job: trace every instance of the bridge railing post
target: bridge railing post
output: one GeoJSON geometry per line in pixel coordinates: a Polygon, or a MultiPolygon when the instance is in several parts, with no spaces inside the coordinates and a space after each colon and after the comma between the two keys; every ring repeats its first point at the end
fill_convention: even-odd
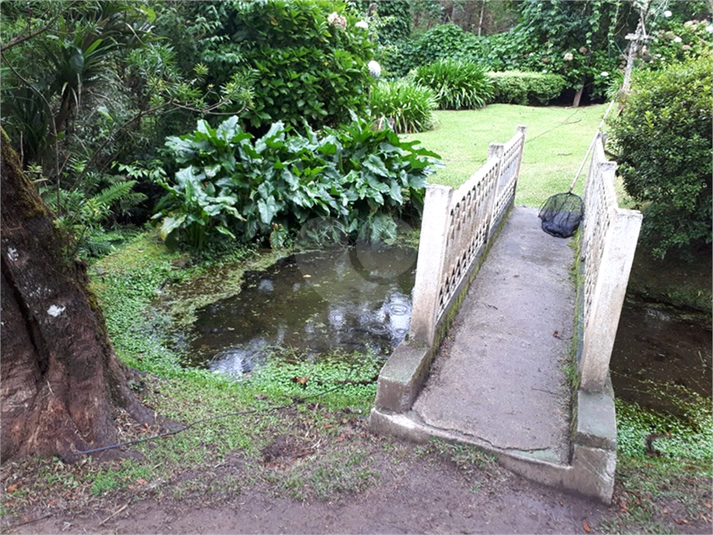
{"type": "Polygon", "coordinates": [[[609,365],[642,220],[642,216],[638,211],[619,209],[614,188],[616,164],[605,160],[602,136],[596,142],[585,193],[585,216],[582,243],[582,257],[584,264],[584,297],[583,304],[584,334],[579,369],[582,389],[596,393],[604,389],[609,371],[609,365]]]}
{"type": "Polygon", "coordinates": [[[505,145],[491,144],[491,147],[502,147],[502,151],[499,156],[500,160],[499,174],[496,186],[495,201],[492,212],[492,228],[494,229],[503,216],[514,202],[524,151],[524,147],[527,127],[523,125],[518,125],[516,134],[505,145]]]}
{"type": "Polygon", "coordinates": [[[493,190],[488,209],[488,218],[487,237],[490,238],[494,232],[494,228],[496,224],[497,214],[497,209],[500,191],[500,183],[503,165],[503,157],[505,150],[505,145],[498,143],[490,143],[488,150],[488,160],[497,159],[499,163],[497,177],[495,181],[494,180],[493,190]]]}
{"type": "Polygon", "coordinates": [[[413,307],[410,326],[409,338],[424,342],[430,347],[433,343],[435,338],[440,284],[446,259],[446,251],[447,237],[450,225],[451,205],[454,189],[449,187],[438,185],[428,185],[425,198],[417,263],[417,272],[414,287],[413,307]]]}

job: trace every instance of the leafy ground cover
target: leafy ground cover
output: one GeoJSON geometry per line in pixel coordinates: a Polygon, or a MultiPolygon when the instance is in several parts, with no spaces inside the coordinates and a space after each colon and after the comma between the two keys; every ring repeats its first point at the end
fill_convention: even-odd
{"type": "MultiPolygon", "coordinates": [[[[455,111],[435,111],[438,125],[434,130],[412,135],[423,143],[424,147],[439,154],[446,166],[429,178],[429,182],[457,187],[466,180],[486,161],[489,142],[505,143],[515,134],[517,125],[526,125],[527,129],[521,176],[516,195],[516,204],[538,207],[551,195],[567,190],[578,170],[606,110],[606,104],[578,108],[536,107],[494,104],[479,110],[455,111]]],[[[586,174],[586,168],[573,191],[582,194],[586,174]]]]}

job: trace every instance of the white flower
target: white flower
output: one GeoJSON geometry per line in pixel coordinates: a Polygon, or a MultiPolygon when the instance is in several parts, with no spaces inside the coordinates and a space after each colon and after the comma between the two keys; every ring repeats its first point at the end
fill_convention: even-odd
{"type": "Polygon", "coordinates": [[[370,73],[373,77],[378,79],[380,76],[381,72],[381,68],[380,64],[376,61],[372,60],[368,62],[368,68],[370,73]]]}
{"type": "Polygon", "coordinates": [[[677,43],[678,43],[682,42],[682,38],[678,36],[676,36],[673,41],[677,43]]]}
{"type": "Polygon", "coordinates": [[[672,12],[669,10],[667,10],[663,12],[664,17],[669,18],[672,16],[672,12]]]}
{"type": "Polygon", "coordinates": [[[713,33],[713,25],[709,25],[706,27],[706,31],[709,33],[713,33]]]}
{"type": "Polygon", "coordinates": [[[604,77],[608,77],[609,75],[610,74],[606,71],[602,71],[600,74],[600,76],[604,77]]]}
{"type": "Polygon", "coordinates": [[[344,29],[346,29],[347,22],[345,17],[340,15],[336,12],[332,12],[328,17],[327,20],[330,25],[344,29]]]}
{"type": "Polygon", "coordinates": [[[568,52],[566,53],[565,53],[563,58],[565,62],[566,61],[572,61],[573,59],[573,54],[569,52],[568,52]]]}
{"type": "Polygon", "coordinates": [[[355,24],[355,26],[364,29],[368,29],[368,24],[365,20],[361,20],[355,24]]]}

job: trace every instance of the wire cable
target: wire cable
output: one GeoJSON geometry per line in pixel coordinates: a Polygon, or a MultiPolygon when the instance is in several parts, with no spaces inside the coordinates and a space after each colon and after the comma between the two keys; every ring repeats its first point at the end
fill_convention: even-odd
{"type": "MultiPolygon", "coordinates": [[[[226,418],[241,416],[263,412],[275,411],[303,403],[309,399],[313,399],[318,398],[335,391],[349,384],[353,384],[353,380],[349,378],[338,382],[336,386],[321,392],[298,398],[293,398],[291,402],[286,404],[269,406],[265,408],[252,409],[241,411],[221,414],[211,417],[199,419],[186,425],[181,428],[164,432],[150,436],[82,451],[73,452],[73,455],[87,455],[105,451],[134,445],[176,435],[204,423],[226,418]]],[[[376,378],[370,381],[375,382],[376,378]]]]}

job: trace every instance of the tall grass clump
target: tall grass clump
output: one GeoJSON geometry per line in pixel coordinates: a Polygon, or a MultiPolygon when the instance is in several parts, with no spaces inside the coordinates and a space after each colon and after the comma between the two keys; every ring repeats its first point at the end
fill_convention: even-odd
{"type": "Polygon", "coordinates": [[[468,109],[476,109],[484,107],[492,95],[492,82],[483,69],[475,62],[450,59],[442,59],[433,63],[417,68],[414,77],[415,81],[431,88],[435,91],[440,109],[451,109],[455,110],[468,109]]]}
{"type": "Polygon", "coordinates": [[[385,117],[394,120],[393,128],[398,133],[414,133],[426,131],[432,129],[435,123],[435,117],[432,111],[438,108],[438,101],[434,92],[430,87],[424,86],[407,79],[402,79],[395,81],[382,81],[372,88],[370,99],[371,112],[373,117],[385,117]]]}

